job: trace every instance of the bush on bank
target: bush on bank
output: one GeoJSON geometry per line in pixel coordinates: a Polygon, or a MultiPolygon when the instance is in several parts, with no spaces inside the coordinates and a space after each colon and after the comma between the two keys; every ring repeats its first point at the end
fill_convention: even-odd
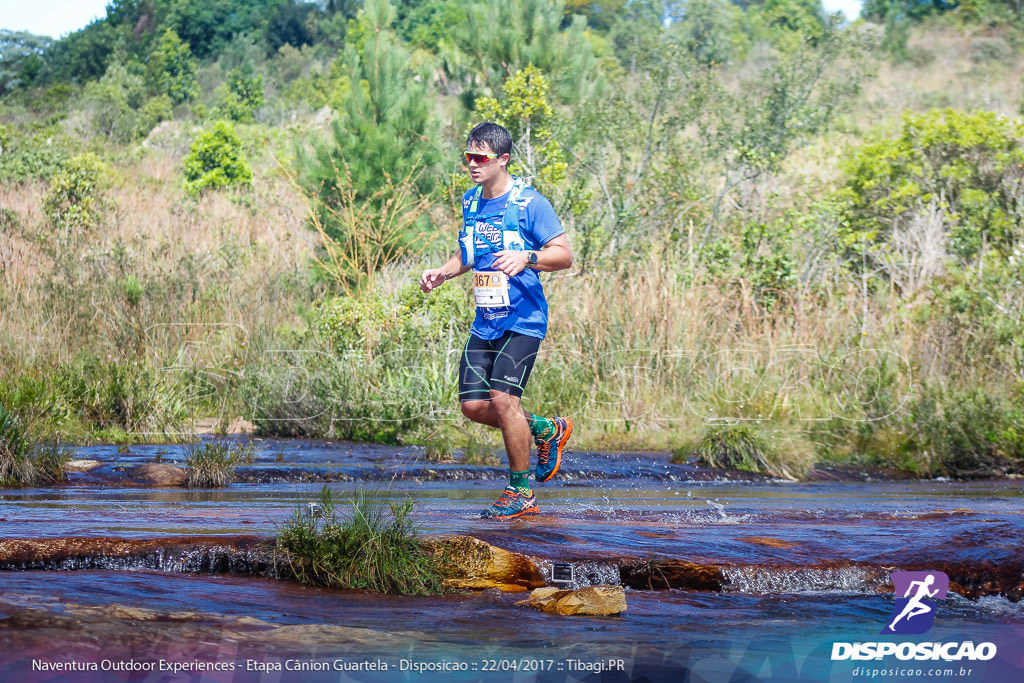
{"type": "MultiPolygon", "coordinates": [[[[444,286],[427,296],[415,285],[405,285],[393,291],[371,290],[360,295],[324,299],[318,303],[311,316],[311,333],[294,348],[262,356],[260,365],[247,374],[246,400],[261,434],[277,436],[314,436],[395,443],[421,441],[451,411],[457,409],[457,387],[449,380],[454,375],[468,330],[471,311],[466,292],[458,282],[444,286]]],[[[390,274],[400,281],[409,282],[409,271],[401,270],[390,274]]]]}

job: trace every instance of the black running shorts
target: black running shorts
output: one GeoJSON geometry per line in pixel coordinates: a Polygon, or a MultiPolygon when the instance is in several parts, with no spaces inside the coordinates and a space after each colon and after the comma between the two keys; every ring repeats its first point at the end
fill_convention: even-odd
{"type": "Polygon", "coordinates": [[[510,331],[495,340],[485,340],[471,334],[461,357],[459,375],[459,401],[490,400],[490,390],[521,397],[533,367],[542,340],[534,337],[510,331]]]}

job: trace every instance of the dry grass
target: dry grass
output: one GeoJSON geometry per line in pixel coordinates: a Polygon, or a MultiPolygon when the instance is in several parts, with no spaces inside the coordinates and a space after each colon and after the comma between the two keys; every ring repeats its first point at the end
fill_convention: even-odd
{"type": "Polygon", "coordinates": [[[897,410],[919,381],[916,372],[929,348],[921,339],[936,335],[933,329],[900,324],[901,311],[888,296],[863,298],[853,281],[841,279],[809,289],[792,291],[771,313],[760,309],[750,288],[738,281],[688,287],[677,274],[682,266],[655,249],[649,259],[636,265],[627,279],[599,273],[584,277],[552,279],[546,285],[551,311],[551,327],[524,403],[542,401],[555,412],[572,411],[579,418],[576,447],[636,447],[671,448],[685,436],[699,432],[704,425],[735,421],[759,423],[784,452],[796,472],[813,459],[813,447],[803,435],[817,422],[839,416],[854,419],[879,419],[888,414],[871,393],[876,390],[888,395],[897,410]],[[560,372],[567,385],[590,387],[584,396],[558,391],[555,381],[560,372]]]}
{"type": "Polygon", "coordinates": [[[1010,59],[977,63],[971,60],[971,42],[981,35],[974,29],[939,27],[924,25],[913,32],[908,43],[909,60],[901,62],[885,62],[881,64],[878,77],[866,86],[864,94],[858,101],[857,121],[868,127],[879,124],[894,123],[905,110],[918,112],[937,107],[950,107],[966,110],[983,109],[1017,117],[1022,95],[1021,74],[1024,69],[1024,55],[1015,50],[1010,59]]]}
{"type": "Polygon", "coordinates": [[[98,260],[87,276],[115,281],[123,276],[110,254],[120,246],[127,251],[132,274],[145,285],[181,277],[182,264],[189,264],[196,274],[179,301],[127,308],[98,281],[88,301],[48,302],[40,283],[53,276],[54,264],[44,251],[49,229],[40,209],[47,188],[41,183],[2,188],[0,203],[15,213],[19,228],[0,233],[0,257],[4,260],[2,297],[21,305],[0,308],[0,324],[9,352],[18,357],[71,357],[82,345],[81,330],[69,321],[70,308],[92,308],[90,327],[111,337],[107,346],[116,352],[118,332],[130,324],[144,331],[166,325],[239,324],[250,335],[257,329],[295,324],[293,305],[280,305],[281,281],[304,269],[312,250],[312,236],[303,224],[307,204],[284,179],[273,176],[258,179],[250,194],[240,198],[224,193],[212,193],[195,202],[183,193],[179,161],[156,150],[115,171],[114,184],[105,194],[110,207],[102,227],[83,247],[83,254],[98,260]]]}

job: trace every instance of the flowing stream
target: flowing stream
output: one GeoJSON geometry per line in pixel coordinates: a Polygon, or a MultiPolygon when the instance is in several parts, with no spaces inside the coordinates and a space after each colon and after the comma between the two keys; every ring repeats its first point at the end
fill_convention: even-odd
{"type": "Polygon", "coordinates": [[[1024,681],[1024,486],[1021,481],[857,481],[779,482],[670,464],[663,454],[569,453],[558,478],[535,486],[542,514],[501,523],[477,517],[504,486],[504,468],[428,462],[420,449],[288,440],[259,440],[254,464],[239,468],[239,482],[218,491],[127,485],[120,469],[148,462],[183,463],[181,446],[93,447],[77,449],[76,457],[104,463],[90,473],[75,473],[60,487],[0,491],[0,539],[71,539],[62,558],[9,557],[0,574],[0,680],[436,681],[461,680],[839,681],[876,680],[1024,681]],[[532,556],[550,582],[554,566],[571,567],[571,587],[611,584],[625,585],[628,611],[617,617],[560,617],[513,605],[526,595],[489,590],[422,599],[310,588],[250,571],[251,561],[216,559],[217,543],[271,537],[326,486],[341,503],[359,489],[382,496],[415,498],[414,521],[426,535],[469,534],[503,548],[532,556]],[[891,571],[944,571],[952,581],[948,597],[937,606],[933,628],[919,636],[879,635],[893,615],[891,571]],[[833,660],[835,642],[993,642],[998,652],[988,660],[833,660]],[[89,556],[90,542],[131,539],[153,549],[142,554],[89,556]],[[198,539],[208,550],[174,551],[188,539],[198,539]],[[197,670],[212,663],[234,666],[230,671],[197,670]]]}

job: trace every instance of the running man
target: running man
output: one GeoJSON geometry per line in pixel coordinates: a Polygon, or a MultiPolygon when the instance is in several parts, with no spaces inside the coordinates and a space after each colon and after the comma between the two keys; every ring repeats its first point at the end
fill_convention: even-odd
{"type": "Polygon", "coordinates": [[[459,248],[442,267],[423,271],[419,286],[425,293],[472,269],[476,317],[459,364],[459,397],[463,414],[472,421],[500,429],[508,457],[511,480],[501,496],[480,516],[495,519],[507,519],[540,512],[529,481],[531,435],[537,447],[536,481],[549,481],[560,468],[563,449],[573,430],[572,420],[563,417],[543,418],[522,409],[521,398],[548,325],[547,304],[537,271],[552,272],[570,268],[573,258],[569,243],[549,201],[507,170],[512,150],[511,134],[503,127],[493,123],[480,123],[469,133],[465,158],[475,185],[463,197],[464,230],[460,232],[459,248]]]}
{"type": "Polygon", "coordinates": [[[905,618],[908,622],[913,617],[932,612],[932,607],[924,603],[923,599],[933,597],[940,592],[938,588],[929,590],[935,581],[934,575],[928,574],[924,580],[911,582],[905,593],[904,598],[910,597],[903,610],[888,626],[888,630],[895,632],[895,625],[905,618]],[[915,595],[911,598],[911,593],[917,586],[915,595]]]}

